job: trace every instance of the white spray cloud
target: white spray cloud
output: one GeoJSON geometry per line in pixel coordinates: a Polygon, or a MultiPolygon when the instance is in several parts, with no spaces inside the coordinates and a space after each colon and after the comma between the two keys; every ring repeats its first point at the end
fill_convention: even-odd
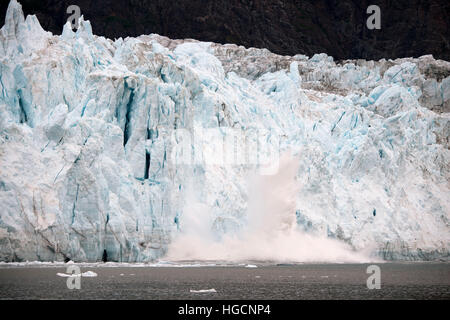
{"type": "Polygon", "coordinates": [[[247,225],[235,233],[217,237],[212,228],[213,221],[208,206],[198,202],[192,189],[188,194],[188,200],[181,220],[182,230],[170,245],[166,259],[175,261],[184,260],[209,260],[239,262],[245,261],[298,262],[335,262],[339,263],[350,262],[357,263],[374,261],[361,252],[356,252],[348,245],[337,240],[304,232],[297,227],[295,214],[296,208],[296,195],[300,189],[300,183],[295,179],[299,160],[289,154],[285,154],[281,158],[278,172],[273,175],[255,175],[249,178],[247,225]]]}

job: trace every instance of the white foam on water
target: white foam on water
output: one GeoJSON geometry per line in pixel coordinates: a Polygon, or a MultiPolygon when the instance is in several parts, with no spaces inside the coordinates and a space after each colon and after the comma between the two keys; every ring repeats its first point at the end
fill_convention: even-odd
{"type": "Polygon", "coordinates": [[[74,264],[80,267],[84,267],[95,268],[99,267],[114,268],[128,267],[133,268],[157,268],[172,267],[179,268],[202,267],[214,267],[218,266],[222,267],[227,266],[231,267],[237,265],[231,262],[210,263],[202,262],[198,262],[192,261],[184,263],[161,261],[150,263],[136,263],[114,262],[109,262],[105,263],[101,262],[76,262],[66,263],[59,261],[29,261],[25,262],[0,262],[0,268],[31,267],[53,267],[58,268],[65,267],[68,265],[74,264]]]}

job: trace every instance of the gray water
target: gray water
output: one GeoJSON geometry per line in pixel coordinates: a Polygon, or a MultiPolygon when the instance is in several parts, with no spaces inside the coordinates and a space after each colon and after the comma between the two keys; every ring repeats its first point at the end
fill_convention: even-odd
{"type": "Polygon", "coordinates": [[[242,266],[184,267],[128,267],[80,266],[82,272],[91,271],[98,273],[97,277],[81,277],[81,290],[67,288],[67,278],[57,276],[57,273],[66,273],[66,267],[34,267],[1,266],[0,271],[0,299],[258,299],[442,299],[450,300],[450,263],[388,263],[378,264],[381,269],[381,289],[367,289],[366,281],[370,274],[366,274],[367,264],[315,264],[293,265],[267,265],[256,268],[246,268],[242,266]],[[216,289],[217,293],[191,293],[190,290],[212,289],[216,289]]]}

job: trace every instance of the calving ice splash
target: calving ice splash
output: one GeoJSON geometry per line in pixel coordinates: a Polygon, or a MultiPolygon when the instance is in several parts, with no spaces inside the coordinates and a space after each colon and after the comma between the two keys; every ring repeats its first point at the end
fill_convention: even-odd
{"type": "MultiPolygon", "coordinates": [[[[181,222],[182,230],[171,243],[166,258],[174,261],[181,260],[204,260],[240,262],[252,260],[268,262],[268,261],[292,263],[299,262],[366,262],[375,260],[366,253],[356,252],[349,246],[336,240],[307,233],[299,228],[296,221],[296,196],[301,189],[300,184],[296,179],[298,168],[298,158],[286,152],[280,160],[279,170],[274,175],[263,175],[255,174],[249,177],[248,195],[249,194],[246,218],[242,226],[233,229],[229,225],[226,233],[218,233],[216,229],[211,228],[215,221],[211,221],[209,209],[201,204],[195,197],[195,192],[192,192],[181,222]]],[[[256,267],[251,264],[247,267],[256,267]]]]}
{"type": "Polygon", "coordinates": [[[326,54],[286,56],[274,55],[267,50],[187,40],[173,40],[154,34],[113,40],[93,35],[90,23],[81,17],[77,31],[73,32],[69,21],[59,36],[43,30],[35,16],[24,17],[20,4],[14,0],[9,4],[4,25],[0,34],[0,261],[65,261],[90,262],[101,261],[105,251],[110,262],[144,262],[170,258],[174,260],[193,259],[296,261],[365,261],[369,258],[418,260],[447,259],[450,247],[449,110],[450,63],[429,56],[379,61],[352,60],[336,62],[326,54]],[[228,143],[222,149],[203,136],[199,144],[196,139],[200,130],[214,133],[214,137],[249,147],[246,151],[227,153],[228,143]],[[277,170],[261,172],[261,167],[273,164],[265,146],[275,146],[280,159],[277,170]]]}

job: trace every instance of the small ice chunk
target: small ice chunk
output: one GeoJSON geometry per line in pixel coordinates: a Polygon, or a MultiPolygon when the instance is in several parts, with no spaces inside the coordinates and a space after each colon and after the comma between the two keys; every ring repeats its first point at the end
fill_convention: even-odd
{"type": "Polygon", "coordinates": [[[249,264],[244,267],[248,268],[257,268],[257,266],[255,265],[249,264]]]}
{"type": "Polygon", "coordinates": [[[217,291],[213,288],[211,289],[196,290],[192,290],[191,288],[190,293],[216,293],[217,291]]]}
{"type": "Polygon", "coordinates": [[[61,273],[57,273],[57,276],[64,277],[71,277],[72,275],[71,274],[61,273]]]}
{"type": "Polygon", "coordinates": [[[76,277],[80,276],[87,277],[96,277],[97,275],[98,274],[92,271],[88,271],[80,274],[73,274],[61,273],[57,273],[57,276],[64,277],[76,277]]]}

